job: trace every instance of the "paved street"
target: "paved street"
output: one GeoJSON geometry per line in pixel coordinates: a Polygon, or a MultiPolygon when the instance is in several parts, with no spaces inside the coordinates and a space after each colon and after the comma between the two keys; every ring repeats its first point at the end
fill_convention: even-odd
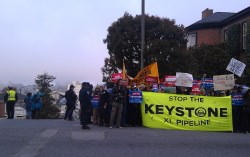
{"type": "Polygon", "coordinates": [[[250,134],[236,134],[225,132],[204,132],[182,131],[164,130],[144,128],[125,128],[119,129],[115,128],[111,129],[105,127],[101,127],[90,125],[91,130],[81,130],[80,128],[79,121],[51,120],[32,120],[18,119],[14,120],[0,119],[0,157],[100,157],[104,156],[111,157],[164,157],[168,156],[173,157],[177,156],[192,157],[220,156],[231,157],[239,156],[246,157],[250,155],[250,134]]]}

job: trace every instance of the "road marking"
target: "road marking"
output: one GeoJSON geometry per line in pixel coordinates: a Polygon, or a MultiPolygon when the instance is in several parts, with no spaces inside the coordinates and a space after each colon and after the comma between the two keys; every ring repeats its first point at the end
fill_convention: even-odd
{"type": "Polygon", "coordinates": [[[105,133],[103,132],[88,132],[76,131],[72,131],[71,134],[71,138],[74,140],[103,140],[105,137],[105,133]]]}
{"type": "Polygon", "coordinates": [[[48,139],[54,136],[55,136],[58,131],[58,129],[48,129],[44,131],[40,136],[42,138],[47,138],[48,139]]]}
{"type": "Polygon", "coordinates": [[[47,130],[46,130],[40,134],[40,136],[33,139],[26,145],[28,146],[26,146],[14,155],[14,157],[35,157],[38,153],[39,151],[43,149],[46,144],[48,143],[50,138],[54,136],[55,136],[58,131],[58,129],[49,129],[47,130]]]}

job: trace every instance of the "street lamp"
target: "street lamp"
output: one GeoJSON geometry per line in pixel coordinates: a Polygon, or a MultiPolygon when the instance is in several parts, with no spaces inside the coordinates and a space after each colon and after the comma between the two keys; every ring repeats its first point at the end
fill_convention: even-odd
{"type": "Polygon", "coordinates": [[[144,57],[145,41],[145,0],[142,0],[141,3],[141,69],[143,69],[144,65],[144,57]]]}

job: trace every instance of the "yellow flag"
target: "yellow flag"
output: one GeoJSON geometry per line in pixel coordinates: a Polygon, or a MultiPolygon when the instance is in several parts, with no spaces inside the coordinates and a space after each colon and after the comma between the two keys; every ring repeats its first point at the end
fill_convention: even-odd
{"type": "MultiPolygon", "coordinates": [[[[152,66],[150,68],[150,73],[146,76],[157,77],[158,77],[158,80],[159,78],[158,67],[158,65],[156,61],[155,63],[154,63],[148,66],[152,66]]],[[[159,84],[159,80],[158,81],[159,84]]]]}
{"type": "Polygon", "coordinates": [[[124,62],[123,61],[123,66],[122,75],[122,79],[126,79],[126,70],[124,62]]]}
{"type": "Polygon", "coordinates": [[[154,63],[150,65],[149,65],[141,70],[131,82],[134,83],[136,83],[138,85],[142,83],[144,83],[146,76],[156,77],[158,78],[158,82],[159,84],[159,80],[158,65],[156,61],[155,63],[154,63]]]}

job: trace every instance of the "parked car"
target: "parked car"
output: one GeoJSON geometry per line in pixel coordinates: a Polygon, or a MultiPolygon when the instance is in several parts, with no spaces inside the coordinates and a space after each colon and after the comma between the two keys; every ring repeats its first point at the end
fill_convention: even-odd
{"type": "Polygon", "coordinates": [[[24,108],[20,107],[15,107],[15,113],[14,117],[26,117],[26,110],[24,108]]]}

